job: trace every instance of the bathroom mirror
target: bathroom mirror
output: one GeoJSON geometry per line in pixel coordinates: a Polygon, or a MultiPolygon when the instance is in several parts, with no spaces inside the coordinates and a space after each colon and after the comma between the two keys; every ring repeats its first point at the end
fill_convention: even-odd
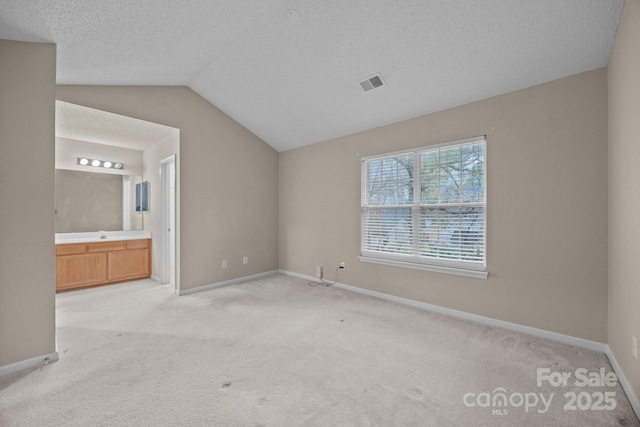
{"type": "Polygon", "coordinates": [[[55,178],[55,233],[78,232],[136,230],[143,230],[143,212],[135,212],[135,186],[142,182],[142,177],[60,169],[56,169],[55,178]]]}

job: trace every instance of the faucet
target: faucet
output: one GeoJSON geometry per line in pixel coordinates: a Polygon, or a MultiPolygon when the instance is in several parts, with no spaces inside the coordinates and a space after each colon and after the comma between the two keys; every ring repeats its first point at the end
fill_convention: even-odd
{"type": "Polygon", "coordinates": [[[100,237],[98,237],[102,240],[103,239],[107,239],[107,235],[106,232],[101,230],[100,232],[99,230],[99,233],[100,237]]]}

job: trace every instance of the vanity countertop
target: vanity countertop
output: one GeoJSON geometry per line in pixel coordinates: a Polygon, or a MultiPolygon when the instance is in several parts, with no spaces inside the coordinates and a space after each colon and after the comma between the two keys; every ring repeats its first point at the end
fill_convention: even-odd
{"type": "Polygon", "coordinates": [[[138,239],[151,239],[151,231],[142,231],[117,231],[95,232],[60,233],[55,233],[55,244],[80,243],[102,242],[109,241],[135,240],[138,239]],[[100,237],[102,236],[106,236],[106,238],[100,237]]]}

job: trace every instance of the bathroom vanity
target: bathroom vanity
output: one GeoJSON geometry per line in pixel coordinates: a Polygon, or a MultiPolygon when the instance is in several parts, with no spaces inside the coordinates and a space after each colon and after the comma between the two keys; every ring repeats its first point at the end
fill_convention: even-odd
{"type": "Polygon", "coordinates": [[[136,232],[68,233],[56,233],[56,291],[62,291],[151,277],[151,233],[142,231],[136,232]]]}

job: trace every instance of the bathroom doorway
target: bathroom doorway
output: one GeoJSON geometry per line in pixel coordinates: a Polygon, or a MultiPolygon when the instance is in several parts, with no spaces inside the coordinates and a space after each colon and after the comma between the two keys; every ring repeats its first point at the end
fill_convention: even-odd
{"type": "Polygon", "coordinates": [[[162,276],[161,279],[162,283],[172,285],[176,293],[178,292],[177,280],[176,261],[176,165],[176,156],[175,154],[162,160],[160,164],[162,219],[162,233],[161,237],[162,253],[161,271],[162,276]]]}
{"type": "MultiPolygon", "coordinates": [[[[119,193],[111,199],[121,200],[110,209],[95,203],[86,209],[90,213],[79,215],[85,211],[75,207],[71,212],[82,220],[73,221],[73,227],[85,226],[84,222],[87,217],[92,220],[89,231],[83,228],[64,229],[59,232],[114,231],[151,232],[151,279],[160,284],[173,283],[176,293],[180,287],[180,226],[180,168],[179,164],[180,148],[180,130],[174,127],[146,121],[80,105],[56,100],[55,168],[64,172],[77,172],[109,174],[114,178],[121,174],[121,184],[111,184],[108,190],[119,193]],[[161,171],[162,163],[166,161],[167,188],[173,193],[166,201],[172,208],[164,208],[161,171]],[[146,210],[141,204],[138,210],[136,184],[146,184],[148,200],[146,210]],[[111,209],[118,218],[117,224],[113,225],[98,221],[111,209]],[[167,255],[164,254],[165,231],[171,229],[167,255]],[[97,159],[103,167],[96,167],[81,159],[97,159]],[[163,225],[164,210],[172,213],[167,219],[171,226],[163,225]],[[116,162],[120,164],[120,168],[115,167],[116,162]],[[114,167],[106,167],[107,162],[114,167]]],[[[106,203],[106,196],[93,195],[84,199],[106,203]]],[[[63,210],[57,207],[58,223],[64,223],[63,210]]],[[[64,208],[65,198],[55,202],[64,208]]],[[[71,187],[67,193],[79,193],[71,187]]]]}

